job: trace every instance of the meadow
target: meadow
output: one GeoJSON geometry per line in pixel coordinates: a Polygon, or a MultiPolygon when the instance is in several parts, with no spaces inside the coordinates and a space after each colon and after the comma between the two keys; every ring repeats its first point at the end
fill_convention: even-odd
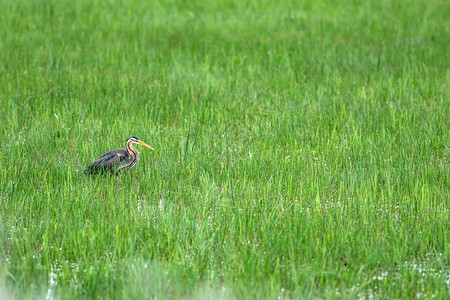
{"type": "Polygon", "coordinates": [[[0,298],[11,299],[331,299],[425,298],[448,299],[450,292],[450,182],[449,27],[450,4],[445,0],[289,1],[231,1],[44,0],[38,1],[2,0],[0,10],[0,298]],[[156,152],[137,145],[142,157],[136,167],[117,176],[85,176],[82,170],[96,158],[109,150],[126,147],[123,140],[133,135],[156,148],[156,152]]]}

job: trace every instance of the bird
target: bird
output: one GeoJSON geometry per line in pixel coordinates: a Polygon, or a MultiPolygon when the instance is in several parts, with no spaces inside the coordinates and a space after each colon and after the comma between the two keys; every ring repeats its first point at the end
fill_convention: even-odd
{"type": "Polygon", "coordinates": [[[112,150],[104,154],[98,158],[84,170],[85,175],[86,174],[94,175],[98,174],[109,173],[117,175],[121,170],[126,169],[130,169],[134,167],[138,161],[140,156],[138,151],[133,147],[133,144],[138,144],[146,147],[152,150],[156,150],[154,148],[145,143],[135,136],[132,136],[126,140],[126,150],[122,149],[118,149],[112,150]]]}

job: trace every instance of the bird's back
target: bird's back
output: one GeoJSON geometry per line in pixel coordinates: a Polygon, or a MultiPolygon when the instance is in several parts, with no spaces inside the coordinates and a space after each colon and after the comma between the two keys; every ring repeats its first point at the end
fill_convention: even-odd
{"type": "Polygon", "coordinates": [[[108,152],[103,155],[97,159],[83,171],[87,174],[95,174],[107,172],[116,173],[121,169],[126,161],[130,159],[127,151],[123,149],[116,149],[108,152]]]}

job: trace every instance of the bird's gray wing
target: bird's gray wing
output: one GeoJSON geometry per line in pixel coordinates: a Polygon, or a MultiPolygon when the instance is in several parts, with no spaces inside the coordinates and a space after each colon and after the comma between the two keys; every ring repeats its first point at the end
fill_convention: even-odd
{"type": "Polygon", "coordinates": [[[115,172],[119,169],[121,165],[128,157],[128,152],[123,149],[116,149],[106,153],[97,159],[90,165],[85,169],[85,173],[94,174],[106,172],[115,172]]]}

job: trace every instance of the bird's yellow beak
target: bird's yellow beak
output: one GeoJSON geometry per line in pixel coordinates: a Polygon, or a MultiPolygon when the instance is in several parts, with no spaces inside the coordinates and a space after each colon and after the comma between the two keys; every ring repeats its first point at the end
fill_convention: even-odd
{"type": "Polygon", "coordinates": [[[139,140],[138,142],[137,140],[137,143],[150,149],[155,151],[155,149],[147,144],[139,140]]]}

